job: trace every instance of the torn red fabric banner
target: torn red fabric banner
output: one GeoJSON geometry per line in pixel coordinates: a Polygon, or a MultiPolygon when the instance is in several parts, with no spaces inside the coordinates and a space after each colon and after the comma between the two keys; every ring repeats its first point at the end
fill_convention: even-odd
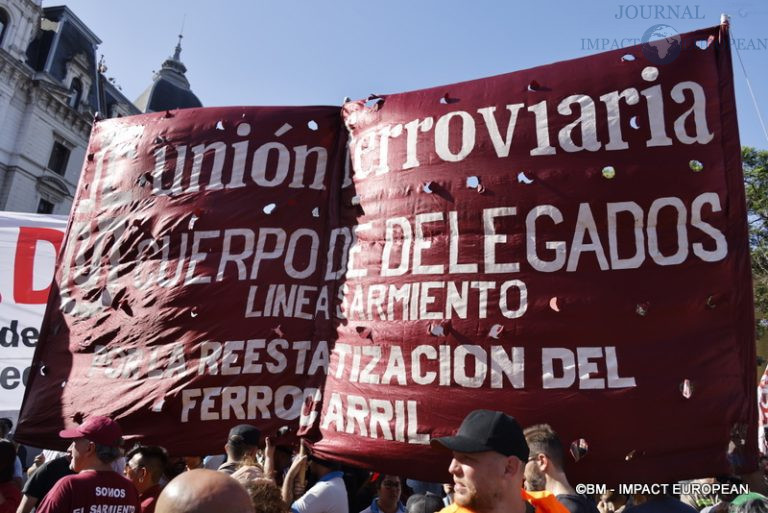
{"type": "Polygon", "coordinates": [[[479,80],[344,104],[341,120],[338,107],[202,109],[100,122],[94,131],[20,421],[20,440],[54,446],[56,429],[89,414],[113,414],[138,441],[164,444],[175,454],[219,453],[227,427],[246,421],[274,434],[284,425],[313,439],[318,454],[363,467],[435,481],[447,480],[448,457],[429,448],[429,439],[453,432],[467,412],[477,408],[503,409],[525,425],[548,422],[580,456],[568,464],[569,475],[581,482],[605,482],[607,468],[615,482],[663,481],[717,474],[754,465],[757,418],[754,372],[753,317],[745,207],[727,31],[717,27],[681,35],[679,53],[671,64],[654,64],[636,47],[479,80]],[[697,45],[714,35],[721,44],[697,45]]]}
{"type": "Polygon", "coordinates": [[[116,416],[126,433],[143,442],[166,445],[173,454],[221,453],[228,428],[252,418],[269,434],[288,424],[295,433],[303,403],[311,401],[323,383],[334,336],[332,314],[336,270],[327,243],[335,212],[346,136],[336,107],[266,108],[245,107],[185,110],[98,122],[93,133],[62,253],[21,417],[20,438],[45,447],[61,446],[56,431],[92,414],[116,416]]]}
{"type": "Polygon", "coordinates": [[[382,95],[374,108],[353,101],[344,106],[356,195],[364,212],[356,221],[357,248],[350,253],[342,307],[348,323],[340,327],[324,391],[320,423],[322,439],[314,448],[326,456],[340,455],[349,463],[445,481],[449,457],[429,449],[429,438],[450,434],[468,411],[478,408],[500,409],[518,418],[523,426],[548,422],[560,435],[565,446],[585,447],[578,463],[569,457],[568,472],[578,482],[656,482],[728,472],[732,464],[752,466],[755,453],[754,346],[750,272],[739,145],[726,34],[718,27],[681,35],[679,56],[666,66],[650,62],[640,46],[489,78],[400,94],[382,95]],[[713,36],[722,44],[699,45],[713,36]],[[731,437],[737,450],[726,458],[731,437]]]}

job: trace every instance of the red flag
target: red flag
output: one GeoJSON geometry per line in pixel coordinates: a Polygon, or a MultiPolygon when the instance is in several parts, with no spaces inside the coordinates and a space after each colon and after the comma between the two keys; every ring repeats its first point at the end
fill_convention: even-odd
{"type": "Polygon", "coordinates": [[[176,455],[219,452],[227,427],[247,420],[269,432],[286,425],[317,438],[315,450],[322,456],[384,471],[439,481],[446,478],[447,457],[429,448],[430,438],[451,433],[470,409],[503,409],[525,425],[548,422],[581,457],[567,468],[576,481],[665,481],[730,471],[726,450],[733,434],[740,468],[753,467],[756,439],[753,324],[745,209],[727,33],[718,27],[680,35],[680,52],[672,64],[652,64],[637,47],[473,81],[345,104],[351,167],[344,163],[345,134],[336,108],[202,109],[100,122],[94,132],[62,258],[20,424],[18,439],[54,446],[56,429],[85,415],[113,413],[133,438],[166,445],[176,455]],[[721,44],[696,45],[718,35],[721,44]]]}

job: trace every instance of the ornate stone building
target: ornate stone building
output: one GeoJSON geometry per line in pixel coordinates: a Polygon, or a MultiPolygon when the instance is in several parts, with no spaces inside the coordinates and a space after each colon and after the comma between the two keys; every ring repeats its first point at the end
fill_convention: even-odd
{"type": "Polygon", "coordinates": [[[199,100],[192,92],[185,76],[186,68],[180,61],[181,46],[177,45],[175,54],[166,60],[150,86],[134,105],[104,75],[105,69],[97,59],[97,49],[101,41],[67,6],[42,7],[42,0],[0,0],[0,210],[61,214],[69,213],[85,155],[93,118],[97,111],[104,118],[171,109],[202,106],[199,100]]]}

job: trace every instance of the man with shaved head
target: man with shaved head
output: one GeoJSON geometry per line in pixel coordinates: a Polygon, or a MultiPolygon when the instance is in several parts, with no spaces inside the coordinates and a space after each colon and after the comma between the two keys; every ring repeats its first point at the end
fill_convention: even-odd
{"type": "Polygon", "coordinates": [[[242,485],[225,473],[206,469],[195,469],[181,474],[175,478],[164,488],[157,501],[155,513],[255,513],[250,497],[242,485]]]}

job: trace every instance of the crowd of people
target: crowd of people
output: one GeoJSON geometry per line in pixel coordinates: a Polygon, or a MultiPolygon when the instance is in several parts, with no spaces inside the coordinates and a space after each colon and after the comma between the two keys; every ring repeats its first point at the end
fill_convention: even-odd
{"type": "Polygon", "coordinates": [[[430,444],[435,451],[451,451],[452,457],[448,471],[454,480],[450,483],[427,483],[381,472],[343,467],[337,461],[311,453],[302,443],[296,448],[276,444],[256,427],[245,423],[232,428],[223,444],[224,455],[204,457],[171,457],[163,447],[138,445],[124,452],[122,430],[116,421],[104,416],[91,416],[76,428],[60,431],[60,437],[70,442],[66,453],[44,450],[26,470],[24,448],[9,440],[12,425],[8,419],[0,419],[0,513],[163,513],[628,513],[768,513],[768,498],[754,491],[736,496],[674,496],[666,493],[624,496],[613,491],[597,496],[579,495],[565,474],[565,452],[556,432],[546,423],[522,429],[514,418],[500,411],[476,410],[467,415],[455,435],[433,439],[430,444]]]}

